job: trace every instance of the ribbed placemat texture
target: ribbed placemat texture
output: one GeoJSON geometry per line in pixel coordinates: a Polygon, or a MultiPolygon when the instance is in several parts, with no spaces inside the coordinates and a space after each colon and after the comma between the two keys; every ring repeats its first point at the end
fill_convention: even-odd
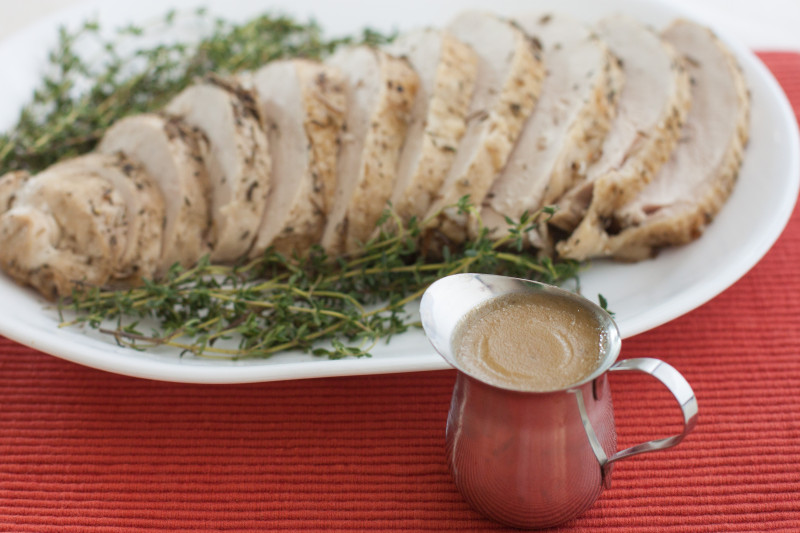
{"type": "MultiPolygon", "coordinates": [[[[480,531],[503,529],[470,510],[452,485],[444,460],[444,428],[454,374],[450,371],[223,386],[200,386],[147,381],[109,374],[75,365],[0,338],[0,531],[27,532],[407,530],[480,531]]],[[[800,216],[796,212],[785,232],[766,258],[739,282],[706,305],[670,323],[624,342],[622,357],[652,356],[664,359],[682,371],[697,392],[701,416],[697,430],[677,448],[618,462],[611,487],[587,513],[563,527],[563,531],[709,532],[718,531],[800,531],[800,243],[800,216]]],[[[612,375],[612,386],[622,447],[674,433],[680,426],[679,413],[668,393],[645,375],[612,375]]],[[[800,112],[800,54],[766,53],[760,54],[789,94],[796,113],[800,112]]]]}

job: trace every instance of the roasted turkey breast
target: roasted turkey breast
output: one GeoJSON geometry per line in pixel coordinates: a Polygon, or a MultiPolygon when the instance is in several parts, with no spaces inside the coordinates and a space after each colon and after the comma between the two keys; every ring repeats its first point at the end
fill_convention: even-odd
{"type": "MultiPolygon", "coordinates": [[[[108,181],[94,174],[69,175],[52,168],[24,181],[21,187],[14,192],[12,205],[0,217],[0,267],[19,283],[33,287],[49,299],[70,295],[73,289],[82,286],[103,286],[114,275],[126,245],[126,205],[121,196],[108,181]]],[[[10,178],[19,180],[18,176],[10,178]]]]}
{"type": "Polygon", "coordinates": [[[515,18],[521,29],[541,42],[546,73],[538,102],[504,168],[495,181],[484,202],[481,214],[484,225],[497,237],[504,235],[508,226],[505,217],[518,220],[526,210],[531,215],[560,196],[586,173],[587,167],[599,157],[601,146],[616,111],[617,97],[623,85],[623,76],[617,59],[591,29],[583,23],[565,16],[532,14],[515,18]]]}
{"type": "Polygon", "coordinates": [[[616,225],[621,228],[618,233],[609,237],[604,248],[597,250],[596,255],[608,255],[627,260],[638,260],[650,257],[663,246],[687,243],[699,237],[714,218],[732,190],[741,165],[749,127],[749,93],[742,73],[735,59],[723,43],[707,28],[682,19],[671,25],[663,35],[686,59],[692,80],[692,105],[677,148],[650,184],[614,215],[616,225]]]}
{"type": "Polygon", "coordinates": [[[126,231],[125,244],[118,259],[113,277],[118,278],[126,283],[134,283],[137,279],[146,278],[151,279],[156,275],[160,260],[164,215],[164,200],[160,190],[151,177],[140,164],[135,163],[122,154],[105,154],[94,152],[53,165],[50,170],[60,172],[65,178],[95,175],[104,179],[120,194],[126,206],[125,221],[126,231]]]}
{"type": "Polygon", "coordinates": [[[523,237],[543,255],[580,260],[598,256],[637,261],[651,256],[664,246],[686,243],[700,235],[728,197],[740,167],[749,127],[749,93],[735,58],[707,28],[679,20],[661,34],[626,16],[613,16],[591,27],[557,14],[528,14],[506,20],[487,13],[465,12],[442,29],[412,30],[384,46],[342,45],[324,61],[285,58],[227,80],[212,75],[180,92],[161,112],[125,117],[107,129],[95,152],[60,162],[35,175],[16,170],[0,177],[0,269],[52,299],[82,286],[122,287],[165,276],[175,263],[190,269],[207,253],[213,263],[230,263],[262,257],[268,248],[300,260],[320,245],[331,260],[363,253],[365,243],[394,224],[378,224],[390,202],[403,224],[418,218],[421,254],[438,254],[476,234],[481,222],[495,240],[507,235],[508,222],[555,204],[523,237]],[[462,213],[458,206],[466,196],[473,208],[462,213]]]}
{"type": "Polygon", "coordinates": [[[476,81],[477,67],[477,58],[471,48],[456,38],[448,30],[420,29],[403,35],[384,49],[390,54],[406,58],[417,73],[420,80],[419,88],[411,114],[409,127],[399,160],[396,181],[391,199],[395,211],[404,223],[414,217],[420,218],[425,215],[434,197],[438,194],[446,175],[456,157],[456,148],[466,129],[466,120],[476,81]]]}
{"type": "Polygon", "coordinates": [[[272,62],[255,72],[251,79],[269,142],[272,165],[271,190],[251,253],[253,257],[260,255],[270,246],[287,255],[306,253],[312,245],[320,241],[328,212],[332,207],[336,181],[336,163],[338,152],[338,143],[345,112],[345,83],[341,74],[333,67],[312,61],[295,59],[272,62]]]}
{"type": "Polygon", "coordinates": [[[267,137],[261,125],[259,113],[252,93],[246,90],[235,81],[210,78],[207,82],[188,87],[172,100],[165,109],[166,113],[179,117],[188,125],[201,131],[208,142],[198,143],[207,172],[210,188],[211,227],[207,237],[210,248],[210,260],[217,262],[231,262],[245,255],[249,250],[256,236],[263,215],[270,186],[271,164],[267,137]]]}
{"type": "Polygon", "coordinates": [[[383,51],[363,46],[340,48],[326,63],[338,69],[346,79],[346,96],[347,108],[337,168],[338,181],[333,204],[322,238],[322,247],[333,255],[344,253],[356,254],[371,235],[391,195],[396,175],[399,153],[405,138],[411,111],[419,83],[418,77],[406,60],[393,57],[383,51]]]}
{"type": "Polygon", "coordinates": [[[103,137],[97,151],[110,154],[122,153],[135,162],[140,163],[156,183],[164,199],[165,215],[158,276],[163,275],[175,262],[187,268],[192,266],[209,251],[207,240],[210,223],[209,182],[202,155],[208,152],[208,141],[199,130],[191,128],[179,119],[155,114],[144,114],[125,118],[112,125],[103,137]]]}
{"type": "Polygon", "coordinates": [[[564,257],[583,259],[592,255],[602,248],[611,213],[630,199],[649,182],[674,149],[690,105],[689,78],[682,60],[673,47],[652,30],[632,18],[619,16],[603,19],[596,27],[598,34],[621,61],[626,80],[619,97],[618,113],[604,142],[600,159],[588,169],[585,180],[574,187],[563,197],[557,200],[558,212],[552,217],[550,224],[572,234],[568,239],[559,244],[558,251],[564,257]]]}
{"type": "Polygon", "coordinates": [[[426,217],[432,217],[441,212],[431,225],[432,230],[442,233],[450,240],[461,241],[468,235],[470,221],[466,215],[458,213],[458,209],[452,206],[465,196],[469,196],[473,206],[479,207],[499,172],[505,164],[526,120],[536,104],[544,74],[538,42],[530,38],[512,22],[485,13],[467,12],[457,17],[447,26],[447,30],[474,50],[478,59],[476,84],[467,119],[466,131],[456,149],[455,158],[441,188],[426,217]]]}

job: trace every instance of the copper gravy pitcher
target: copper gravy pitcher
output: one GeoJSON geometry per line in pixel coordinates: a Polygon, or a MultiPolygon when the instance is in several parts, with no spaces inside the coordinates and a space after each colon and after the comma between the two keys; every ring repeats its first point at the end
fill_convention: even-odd
{"type": "Polygon", "coordinates": [[[698,410],[693,389],[677,370],[659,359],[643,358],[616,361],[621,345],[618,329],[612,318],[600,307],[571,292],[536,282],[494,275],[459,274],[440,279],[427,290],[421,301],[421,318],[426,335],[438,353],[458,371],[446,427],[446,450],[449,467],[458,490],[474,508],[498,522],[516,527],[535,528],[551,527],[575,517],[593,504],[604,488],[610,487],[613,462],[636,454],[669,448],[679,443],[696,425],[698,410]],[[588,378],[560,390],[545,392],[528,392],[489,384],[462,370],[452,351],[454,329],[468,312],[483,302],[509,293],[534,291],[580,299],[584,307],[589,306],[605,331],[602,362],[588,378]],[[684,431],[676,436],[647,442],[618,452],[612,402],[607,376],[608,372],[638,370],[655,377],[675,396],[683,415],[684,431]]]}

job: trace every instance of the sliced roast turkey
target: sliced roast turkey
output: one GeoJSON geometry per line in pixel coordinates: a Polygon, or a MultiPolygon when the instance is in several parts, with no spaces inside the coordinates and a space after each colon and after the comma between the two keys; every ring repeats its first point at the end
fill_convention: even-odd
{"type": "Polygon", "coordinates": [[[558,211],[551,220],[551,224],[567,232],[574,231],[568,240],[559,246],[559,251],[569,257],[584,258],[593,254],[592,248],[600,245],[611,214],[615,209],[629,200],[649,182],[674,149],[690,105],[689,78],[683,62],[672,45],[666,42],[652,29],[629,17],[619,16],[605,19],[599,22],[596,28],[599,35],[621,61],[626,78],[619,99],[617,115],[603,145],[601,158],[589,168],[584,182],[579,183],[558,201],[558,211]]]}
{"type": "Polygon", "coordinates": [[[407,135],[399,160],[396,181],[391,199],[394,210],[405,223],[412,217],[423,217],[437,194],[456,155],[456,150],[466,128],[466,120],[476,81],[477,67],[477,57],[470,47],[456,38],[448,30],[428,29],[415,30],[401,36],[384,49],[390,54],[407,59],[420,78],[419,90],[412,111],[407,135]]]}
{"type": "Polygon", "coordinates": [[[111,155],[94,152],[53,165],[48,171],[58,172],[66,178],[79,179],[83,176],[97,176],[103,178],[121,195],[126,207],[126,242],[115,265],[113,277],[132,283],[138,278],[152,279],[158,270],[163,232],[164,210],[164,200],[160,190],[151,177],[141,165],[130,160],[121,153],[111,155]]]}
{"type": "Polygon", "coordinates": [[[596,250],[594,255],[612,255],[620,259],[639,260],[652,256],[660,247],[687,243],[699,237],[718,212],[731,193],[742,162],[749,126],[749,94],[744,77],[734,57],[726,47],[709,29],[692,22],[682,20],[673,23],[662,35],[685,57],[692,80],[692,105],[677,148],[650,184],[630,202],[615,213],[615,223],[622,230],[604,241],[605,246],[596,250]]]}
{"type": "Polygon", "coordinates": [[[456,149],[455,158],[440,190],[427,215],[432,217],[441,212],[431,227],[452,240],[461,241],[467,236],[469,220],[452,205],[468,195],[473,206],[479,207],[498,173],[505,164],[526,120],[536,104],[544,73],[537,41],[531,39],[513,23],[485,13],[467,12],[453,19],[446,29],[457,38],[472,47],[478,58],[476,85],[468,114],[466,131],[456,149]]]}
{"type": "Polygon", "coordinates": [[[198,129],[189,127],[179,119],[153,114],[144,114],[124,118],[112,125],[103,137],[98,147],[99,152],[111,154],[122,153],[135,162],[140,163],[156,183],[162,194],[165,210],[162,244],[157,275],[162,275],[176,262],[184,267],[191,267],[204,255],[208,253],[207,238],[210,222],[209,182],[202,154],[208,150],[206,138],[198,129]]]}
{"type": "Polygon", "coordinates": [[[347,107],[337,167],[337,185],[333,203],[322,238],[322,247],[332,254],[345,253],[358,253],[375,229],[376,223],[387,206],[394,184],[399,154],[406,134],[411,110],[419,83],[417,75],[405,60],[393,57],[382,51],[363,46],[341,48],[327,60],[328,64],[338,69],[346,80],[346,97],[347,107]]]}
{"type": "Polygon", "coordinates": [[[327,214],[332,207],[336,181],[336,164],[339,140],[346,106],[344,80],[336,68],[316,62],[296,59],[272,62],[255,72],[251,79],[268,139],[272,163],[271,190],[250,256],[258,256],[271,246],[277,251],[289,255],[296,253],[302,255],[314,244],[320,241],[327,214]]]}
{"type": "Polygon", "coordinates": [[[586,173],[586,169],[599,157],[601,146],[616,111],[617,96],[621,90],[624,77],[616,58],[588,26],[567,16],[531,14],[515,17],[516,21],[525,32],[538,39],[542,46],[546,73],[538,102],[505,166],[486,197],[481,214],[483,223],[497,237],[504,235],[508,227],[505,217],[517,220],[527,211],[531,215],[560,196],[586,173]]]}
{"type": "Polygon", "coordinates": [[[266,134],[261,126],[260,117],[252,94],[233,81],[211,78],[206,82],[188,87],[173,99],[164,110],[169,114],[180,117],[187,124],[202,131],[208,143],[200,143],[210,185],[211,211],[211,228],[208,238],[211,249],[210,260],[217,262],[230,262],[242,257],[249,251],[260,225],[270,187],[270,156],[266,134]]]}
{"type": "Polygon", "coordinates": [[[49,169],[27,180],[14,194],[13,205],[0,216],[0,267],[19,283],[31,286],[50,299],[70,295],[74,288],[103,286],[112,278],[126,245],[127,231],[127,207],[122,197],[108,181],[94,174],[66,175],[59,170],[49,169]]]}

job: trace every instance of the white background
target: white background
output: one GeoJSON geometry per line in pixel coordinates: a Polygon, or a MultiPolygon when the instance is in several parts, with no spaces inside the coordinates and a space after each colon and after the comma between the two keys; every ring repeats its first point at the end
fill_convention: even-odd
{"type": "MultiPolygon", "coordinates": [[[[800,51],[800,1],[796,0],[667,0],[676,5],[715,21],[720,28],[724,28],[727,34],[736,37],[745,44],[756,50],[768,50],[791,49],[800,51]]],[[[0,39],[53,12],[80,3],[81,0],[0,0],[0,39]]],[[[280,5],[280,0],[268,1],[264,0],[265,7],[280,5]]],[[[166,0],[165,11],[170,1],[166,0]]],[[[114,3],[120,0],[107,0],[114,3]]],[[[202,4],[202,0],[198,0],[198,4],[202,4]]],[[[558,0],[553,1],[555,7],[558,0]]]]}

